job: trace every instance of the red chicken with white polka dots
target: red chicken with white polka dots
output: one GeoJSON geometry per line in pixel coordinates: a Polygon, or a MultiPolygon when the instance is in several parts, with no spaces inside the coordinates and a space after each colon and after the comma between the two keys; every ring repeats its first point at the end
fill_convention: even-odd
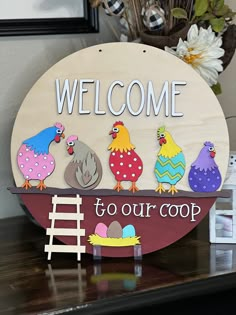
{"type": "Polygon", "coordinates": [[[108,148],[111,151],[109,159],[109,165],[111,170],[114,175],[117,182],[116,186],[113,188],[119,192],[124,189],[121,184],[122,181],[131,181],[131,187],[128,189],[134,193],[139,190],[136,183],[143,171],[143,163],[140,157],[135,151],[135,147],[130,141],[130,137],[128,129],[125,127],[123,122],[119,121],[114,123],[112,129],[109,134],[111,135],[113,139],[112,142],[108,148]]]}

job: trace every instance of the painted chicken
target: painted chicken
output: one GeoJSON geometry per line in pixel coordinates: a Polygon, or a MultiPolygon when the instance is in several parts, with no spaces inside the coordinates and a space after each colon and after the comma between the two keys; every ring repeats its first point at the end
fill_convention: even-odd
{"type": "Polygon", "coordinates": [[[158,182],[158,186],[155,191],[160,193],[165,192],[164,184],[169,184],[171,188],[167,191],[173,195],[178,192],[175,186],[183,177],[185,172],[186,164],[184,155],[181,148],[176,144],[171,134],[167,131],[164,126],[158,129],[157,134],[157,138],[159,142],[160,149],[157,155],[157,159],[155,164],[154,173],[158,182]]]}
{"type": "Polygon", "coordinates": [[[65,137],[63,132],[65,127],[60,123],[56,123],[55,125],[47,128],[41,131],[37,134],[28,139],[24,140],[18,151],[17,156],[17,160],[18,166],[20,170],[24,177],[25,181],[22,187],[28,189],[32,187],[30,183],[31,180],[39,180],[39,184],[37,186],[38,189],[42,190],[46,188],[44,181],[46,178],[52,174],[55,168],[55,162],[54,158],[50,152],[49,154],[49,147],[52,141],[59,143],[61,139],[65,137]]]}
{"type": "Polygon", "coordinates": [[[132,183],[129,191],[135,192],[139,190],[136,183],[143,171],[143,163],[140,157],[135,151],[135,147],[130,141],[130,137],[128,129],[125,127],[123,122],[118,121],[113,124],[113,127],[109,134],[111,135],[113,139],[107,150],[111,150],[109,160],[109,164],[110,168],[116,179],[117,183],[114,189],[119,192],[124,189],[121,184],[122,181],[129,181],[132,183]]]}
{"type": "Polygon", "coordinates": [[[101,181],[102,175],[102,166],[99,158],[95,152],[86,144],[78,140],[78,136],[72,135],[67,138],[66,142],[67,146],[67,150],[70,155],[74,155],[73,159],[68,165],[65,171],[64,176],[66,183],[70,186],[74,188],[87,190],[96,188],[101,181]]]}
{"type": "Polygon", "coordinates": [[[215,161],[216,151],[213,142],[206,141],[197,158],[191,165],[191,168],[188,177],[189,184],[192,190],[196,192],[213,192],[217,190],[221,185],[222,179],[219,169],[215,161]]]}

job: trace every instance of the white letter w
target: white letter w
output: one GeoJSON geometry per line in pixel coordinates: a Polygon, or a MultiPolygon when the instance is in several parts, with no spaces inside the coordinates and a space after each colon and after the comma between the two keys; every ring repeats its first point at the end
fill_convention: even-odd
{"type": "Polygon", "coordinates": [[[73,110],[75,96],[78,83],[78,79],[74,80],[72,91],[72,94],[70,91],[70,84],[68,79],[67,78],[64,82],[64,85],[62,90],[62,94],[60,96],[60,80],[58,79],[56,79],[56,91],[57,103],[58,113],[61,114],[62,112],[65,100],[65,97],[67,97],[67,101],[68,111],[69,114],[72,114],[73,110]]]}

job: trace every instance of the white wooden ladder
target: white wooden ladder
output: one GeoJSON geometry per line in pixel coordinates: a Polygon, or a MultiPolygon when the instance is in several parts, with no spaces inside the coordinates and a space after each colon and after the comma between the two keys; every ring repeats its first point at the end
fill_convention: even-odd
{"type": "Polygon", "coordinates": [[[46,229],[46,234],[49,235],[49,244],[45,246],[45,250],[48,254],[48,260],[51,260],[51,256],[52,252],[61,253],[77,253],[77,260],[80,261],[81,259],[81,253],[85,253],[86,247],[81,245],[81,241],[80,237],[85,235],[85,229],[80,229],[80,221],[84,220],[84,214],[80,212],[80,205],[82,204],[82,200],[78,194],[76,197],[58,197],[56,194],[52,199],[53,208],[49,215],[49,220],[51,220],[51,227],[46,229]],[[53,236],[77,236],[77,245],[68,245],[64,244],[60,245],[53,245],[53,236]],[[77,228],[55,228],[55,220],[72,220],[77,222],[77,228]],[[76,205],[76,213],[60,212],[56,212],[58,205],[76,205]]]}

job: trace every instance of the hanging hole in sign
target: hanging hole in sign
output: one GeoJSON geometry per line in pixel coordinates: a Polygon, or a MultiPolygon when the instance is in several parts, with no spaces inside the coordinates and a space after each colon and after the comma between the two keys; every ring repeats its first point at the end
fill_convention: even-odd
{"type": "Polygon", "coordinates": [[[102,49],[99,49],[99,52],[102,52],[102,49]]]}
{"type": "Polygon", "coordinates": [[[146,53],[146,50],[143,50],[143,53],[146,53]]]}

